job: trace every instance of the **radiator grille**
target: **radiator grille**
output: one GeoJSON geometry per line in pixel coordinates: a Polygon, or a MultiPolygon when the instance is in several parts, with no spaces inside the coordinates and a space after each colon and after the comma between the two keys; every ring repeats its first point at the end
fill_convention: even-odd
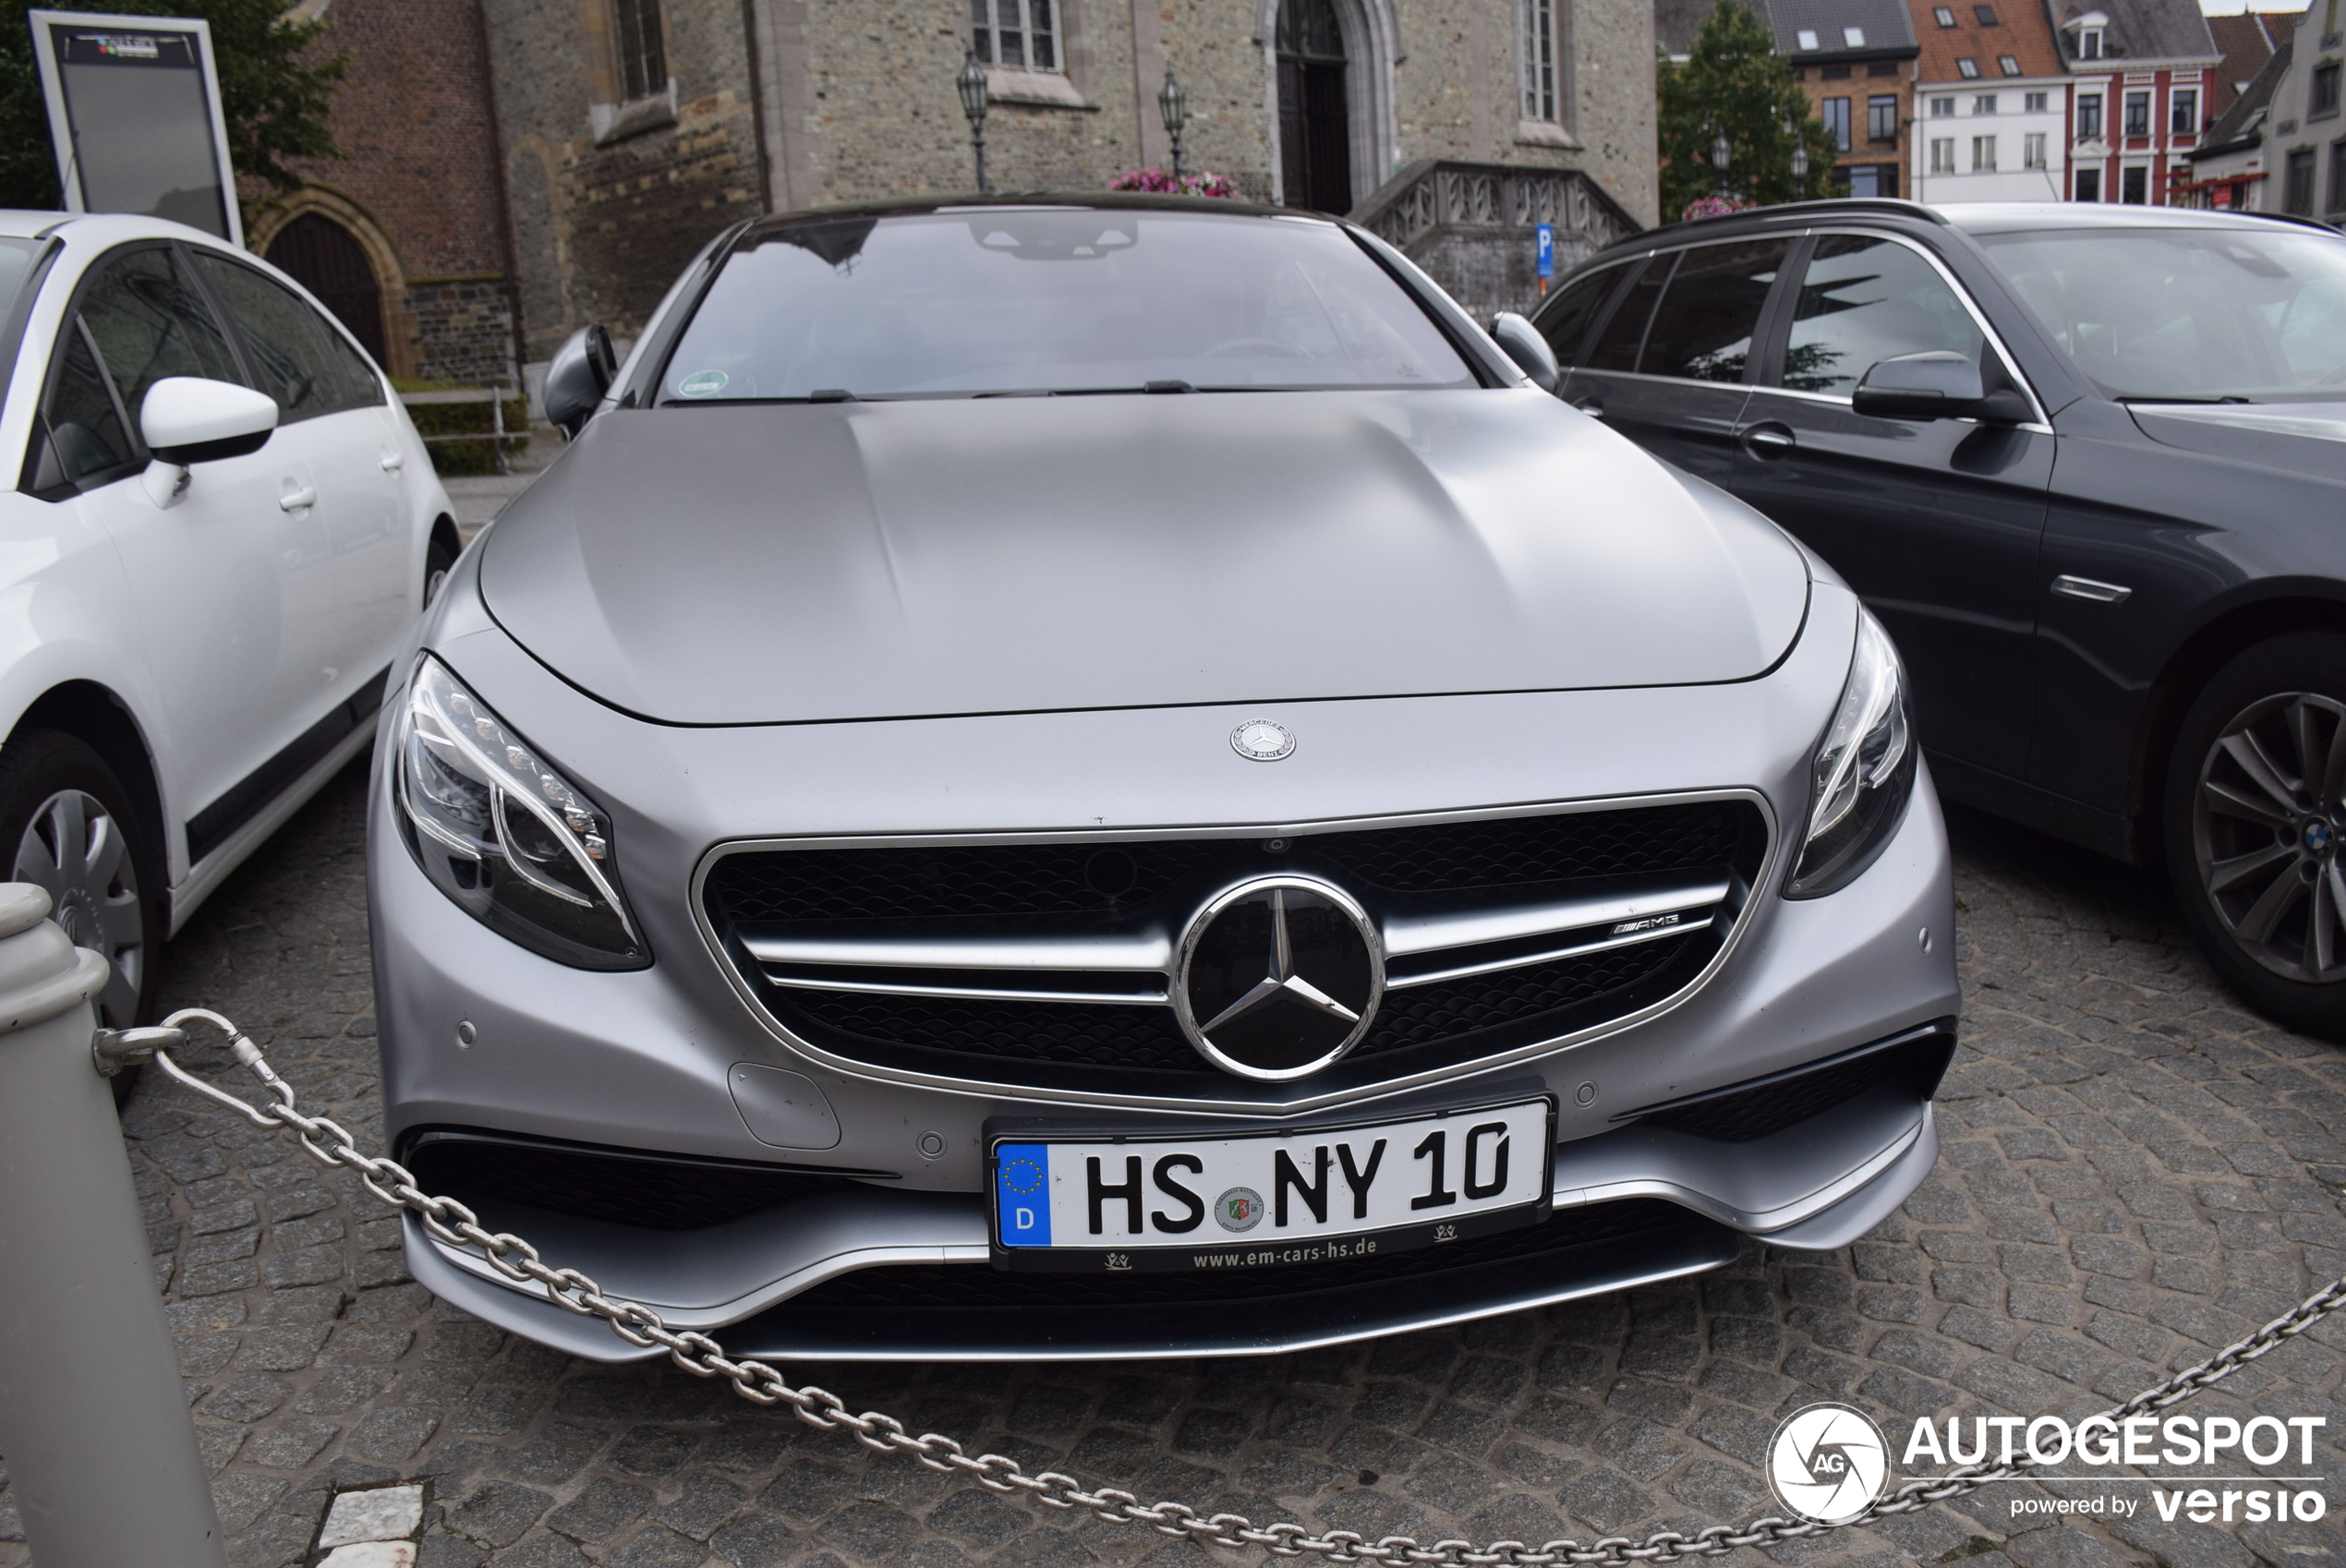
{"type": "Polygon", "coordinates": [[[1227,1096],[1234,1080],[1202,1058],[1163,1001],[1172,975],[1069,975],[1064,958],[988,973],[967,958],[905,959],[905,950],[968,953],[952,943],[1124,942],[1154,931],[1160,953],[1209,897],[1246,877],[1292,873],[1336,885],[1377,920],[1443,919],[1625,898],[1701,883],[1678,928],[1644,930],[1611,947],[1605,924],[1493,941],[1477,952],[1420,950],[1398,961],[1367,1034],[1315,1083],[1339,1089],[1457,1065],[1596,1025],[1662,1000],[1698,976],[1726,937],[1766,855],[1766,821],[1755,803],[1727,799],[1262,838],[733,850],[711,865],[703,888],[707,917],[756,996],[784,1028],[827,1051],[872,1065],[979,1081],[1180,1098],[1227,1096]],[[1093,998],[1111,991],[1155,995],[1161,1005],[1119,1005],[1093,998]],[[841,960],[836,953],[859,942],[898,957],[841,960]],[[829,952],[822,960],[751,956],[750,943],[768,954],[829,952]]]}

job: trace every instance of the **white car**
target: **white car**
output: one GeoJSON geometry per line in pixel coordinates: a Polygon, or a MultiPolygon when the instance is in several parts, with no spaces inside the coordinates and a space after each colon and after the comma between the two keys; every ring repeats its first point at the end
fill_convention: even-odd
{"type": "Polygon", "coordinates": [[[275,268],[197,230],[150,218],[0,211],[0,363],[8,366],[0,444],[19,476],[0,513],[0,867],[51,892],[62,927],[115,966],[99,1011],[116,1027],[142,1019],[152,1000],[158,947],[236,865],[369,740],[393,654],[460,549],[452,510],[421,440],[381,372],[326,311],[275,268]]]}

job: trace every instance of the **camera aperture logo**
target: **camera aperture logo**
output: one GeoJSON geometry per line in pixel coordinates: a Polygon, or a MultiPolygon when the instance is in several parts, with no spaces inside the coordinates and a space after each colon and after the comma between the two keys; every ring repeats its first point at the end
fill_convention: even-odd
{"type": "Polygon", "coordinates": [[[1776,1496],[1785,1508],[1805,1518],[1825,1524],[1842,1524],[1860,1514],[1880,1493],[1888,1470],[1888,1447],[1878,1426],[1865,1414],[1845,1405],[1820,1402],[1794,1413],[1780,1425],[1770,1445],[1769,1477],[1776,1496]]]}

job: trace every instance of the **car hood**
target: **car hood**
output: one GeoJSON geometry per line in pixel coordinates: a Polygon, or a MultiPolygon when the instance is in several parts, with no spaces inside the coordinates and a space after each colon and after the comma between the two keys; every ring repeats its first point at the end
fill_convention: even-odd
{"type": "Polygon", "coordinates": [[[511,635],[567,681],[621,709],[659,721],[712,725],[1738,681],[1770,669],[1798,633],[1808,582],[1798,550],[1768,522],[1542,393],[1490,390],[1031,398],[622,410],[601,416],[490,530],[479,573],[486,607],[511,635]]]}
{"type": "Polygon", "coordinates": [[[2140,429],[2162,443],[2257,465],[2321,478],[2346,479],[2346,401],[2196,404],[2134,404],[2129,410],[2140,429]]]}

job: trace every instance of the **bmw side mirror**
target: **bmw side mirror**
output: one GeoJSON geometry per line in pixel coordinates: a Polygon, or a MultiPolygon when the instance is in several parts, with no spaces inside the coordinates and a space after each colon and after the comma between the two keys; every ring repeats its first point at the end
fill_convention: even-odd
{"type": "Polygon", "coordinates": [[[1516,312],[1500,312],[1494,317],[1491,330],[1493,338],[1523,372],[1544,391],[1554,394],[1561,381],[1561,368],[1551,347],[1528,319],[1516,312]]]}
{"type": "Polygon", "coordinates": [[[1852,395],[1853,411],[1868,416],[1917,420],[1961,417],[2007,423],[2025,421],[2030,413],[2025,398],[2008,387],[1988,392],[1978,362],[1960,353],[1941,349],[1897,356],[1876,363],[1866,371],[1852,395]]]}
{"type": "Polygon", "coordinates": [[[606,328],[597,323],[577,331],[561,347],[550,361],[543,383],[542,401],[546,417],[569,439],[574,439],[593,415],[615,379],[617,361],[611,337],[606,328]]]}

